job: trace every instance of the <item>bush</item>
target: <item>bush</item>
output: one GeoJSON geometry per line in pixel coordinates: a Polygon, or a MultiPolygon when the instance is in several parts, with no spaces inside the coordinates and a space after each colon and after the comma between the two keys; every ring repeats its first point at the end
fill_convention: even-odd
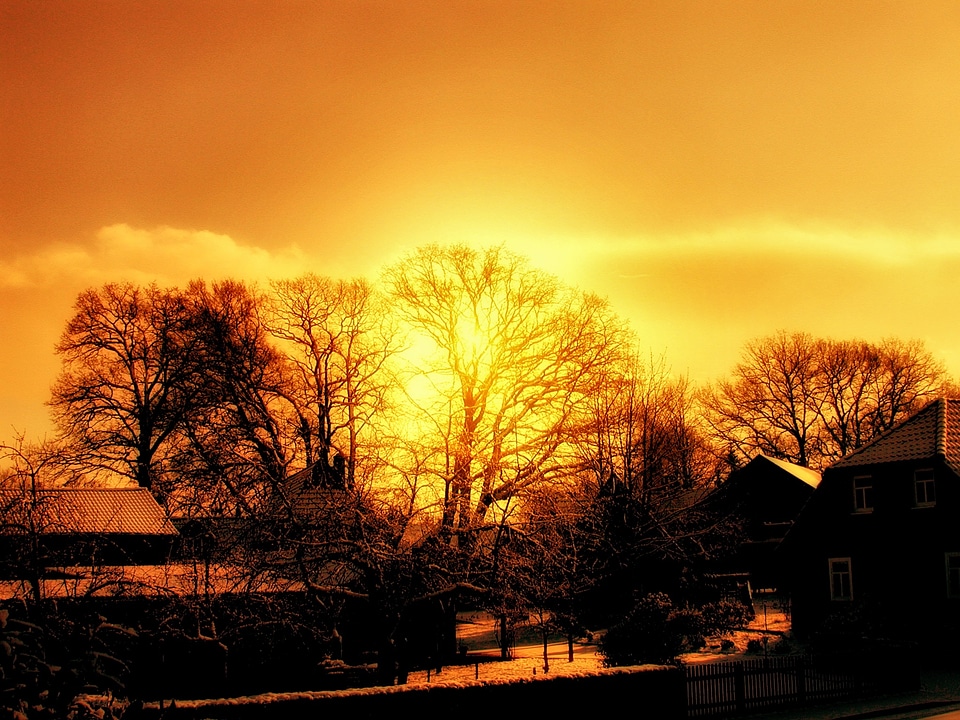
{"type": "Polygon", "coordinates": [[[669,622],[674,626],[675,630],[685,636],[691,636],[702,635],[705,629],[705,625],[702,612],[695,608],[685,607],[673,610],[670,614],[669,618],[669,622]]]}
{"type": "Polygon", "coordinates": [[[869,639],[884,636],[882,624],[877,619],[881,616],[876,607],[866,607],[862,602],[854,602],[834,610],[826,617],[818,633],[814,634],[813,641],[818,650],[827,652],[859,648],[868,644],[869,639]]]}
{"type": "Polygon", "coordinates": [[[673,610],[667,620],[673,632],[678,633],[682,639],[682,649],[686,651],[696,651],[701,649],[706,645],[704,621],[701,611],[695,608],[686,607],[673,610]]]}
{"type": "MultiPolygon", "coordinates": [[[[112,701],[96,709],[81,699],[80,695],[109,693],[119,696],[124,694],[124,683],[129,671],[126,663],[109,653],[117,643],[111,635],[129,636],[132,631],[104,622],[102,618],[89,618],[90,623],[73,622],[55,617],[38,618],[42,625],[12,616],[10,607],[1,607],[0,612],[0,717],[40,720],[59,718],[78,720],[95,717],[108,720],[119,716],[123,704],[112,701]]],[[[11,603],[12,607],[23,610],[17,603],[11,603]]]]}
{"type": "Polygon", "coordinates": [[[753,609],[741,603],[727,600],[722,600],[704,605],[701,609],[705,634],[715,635],[743,628],[753,619],[753,609]]]}
{"type": "Polygon", "coordinates": [[[644,596],[623,621],[611,627],[600,641],[598,649],[606,666],[620,666],[644,664],[660,664],[673,662],[682,649],[683,635],[678,629],[678,622],[670,622],[674,607],[669,597],[662,592],[644,596]]]}
{"type": "MultiPolygon", "coordinates": [[[[705,637],[719,635],[745,627],[753,617],[753,610],[742,603],[722,600],[704,605],[700,608],[690,607],[675,608],[669,596],[663,593],[654,593],[643,597],[624,620],[611,627],[599,644],[599,651],[606,666],[618,666],[651,663],[661,664],[674,662],[681,651],[696,651],[706,646],[705,637]]],[[[723,650],[729,651],[734,646],[730,640],[724,640],[723,650]]]]}
{"type": "Polygon", "coordinates": [[[787,655],[794,652],[794,646],[787,638],[782,637],[772,644],[771,652],[776,655],[787,655]]]}

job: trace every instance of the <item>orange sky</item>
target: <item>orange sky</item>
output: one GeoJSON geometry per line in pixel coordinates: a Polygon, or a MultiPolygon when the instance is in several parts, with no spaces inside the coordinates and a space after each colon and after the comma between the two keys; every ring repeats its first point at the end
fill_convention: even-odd
{"type": "Polygon", "coordinates": [[[375,272],[407,249],[427,242],[503,243],[569,282],[608,296],[653,353],[665,352],[674,369],[706,382],[729,371],[746,339],[784,329],[840,338],[919,337],[960,376],[960,289],[960,2],[675,2],[402,0],[329,2],[0,0],[0,440],[16,428],[34,436],[48,431],[43,404],[59,366],[52,350],[78,290],[115,279],[182,283],[194,276],[264,279],[310,271],[344,277],[375,272]]]}

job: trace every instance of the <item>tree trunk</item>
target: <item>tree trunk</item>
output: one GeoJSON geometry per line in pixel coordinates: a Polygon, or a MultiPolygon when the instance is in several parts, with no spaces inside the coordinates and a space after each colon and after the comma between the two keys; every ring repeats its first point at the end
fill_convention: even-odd
{"type": "Polygon", "coordinates": [[[543,662],[543,669],[545,674],[549,672],[548,643],[548,631],[545,625],[542,625],[543,662]]]}
{"type": "Polygon", "coordinates": [[[499,621],[500,631],[500,639],[501,659],[506,660],[510,659],[508,629],[508,623],[506,613],[500,615],[499,621]]]}

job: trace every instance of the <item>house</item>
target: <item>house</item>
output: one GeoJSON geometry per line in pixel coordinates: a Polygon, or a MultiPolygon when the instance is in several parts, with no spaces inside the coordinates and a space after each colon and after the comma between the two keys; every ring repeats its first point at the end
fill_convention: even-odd
{"type": "Polygon", "coordinates": [[[850,633],[925,641],[960,637],[960,400],[942,398],[932,402],[907,420],[830,466],[781,547],[780,557],[785,567],[784,579],[792,594],[794,631],[801,635],[850,633]]]}
{"type": "Polygon", "coordinates": [[[776,581],[774,552],[785,536],[821,481],[820,472],[765,455],[759,454],[743,467],[733,471],[725,482],[712,493],[707,503],[722,516],[736,518],[743,534],[734,554],[717,565],[727,574],[748,577],[752,588],[774,588],[776,581]]]}
{"type": "Polygon", "coordinates": [[[284,516],[290,511],[294,517],[311,525],[325,522],[332,516],[336,516],[356,495],[347,485],[344,475],[345,471],[343,456],[337,453],[331,463],[320,461],[288,476],[272,500],[273,508],[269,511],[284,516]]]}
{"type": "Polygon", "coordinates": [[[164,562],[168,557],[177,532],[156,500],[146,488],[86,487],[45,487],[32,490],[0,489],[0,510],[4,540],[3,564],[7,574],[19,566],[31,564],[38,568],[101,565],[143,565],[164,562]]]}
{"type": "Polygon", "coordinates": [[[305,596],[303,583],[268,572],[252,573],[237,563],[174,558],[180,540],[174,524],[146,488],[28,488],[0,488],[0,608],[18,608],[43,628],[52,614],[67,621],[63,626],[81,628],[88,617],[98,618],[112,627],[136,629],[121,656],[132,674],[124,676],[128,688],[156,697],[166,693],[196,695],[221,692],[227,685],[227,647],[216,628],[233,638],[229,648],[232,689],[264,688],[256,683],[275,682],[276,686],[314,676],[324,649],[316,631],[326,619],[322,608],[305,596]],[[303,650],[302,626],[312,643],[309,656],[303,650]],[[237,625],[249,628],[238,640],[237,625]]]}
{"type": "Polygon", "coordinates": [[[259,504],[251,508],[252,512],[221,515],[203,513],[173,517],[172,522],[181,535],[175,554],[178,560],[228,561],[239,550],[281,554],[281,548],[299,545],[301,550],[309,549],[308,535],[316,540],[318,534],[325,532],[332,537],[340,537],[355,521],[355,511],[358,495],[344,482],[344,465],[342,456],[336,455],[333,463],[317,462],[291,474],[275,485],[270,485],[259,504]]]}
{"type": "Polygon", "coordinates": [[[301,689],[337,680],[324,674],[320,664],[327,656],[357,663],[376,648],[373,632],[379,621],[360,592],[350,594],[357,570],[314,550],[330,538],[341,539],[350,531],[356,503],[350,490],[329,486],[331,480],[310,468],[290,476],[274,496],[265,499],[256,516],[203,517],[178,519],[183,535],[146,489],[76,488],[0,489],[0,607],[24,607],[39,618],[55,615],[65,618],[104,618],[111,626],[136,629],[136,640],[130,640],[132,682],[144,693],[162,697],[175,692],[187,697],[210,693],[301,689]],[[326,587],[346,590],[334,603],[316,601],[326,587]]]}

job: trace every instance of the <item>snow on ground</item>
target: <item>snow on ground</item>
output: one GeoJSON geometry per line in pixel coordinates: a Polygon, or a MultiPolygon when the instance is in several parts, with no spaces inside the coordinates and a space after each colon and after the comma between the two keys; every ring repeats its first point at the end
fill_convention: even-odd
{"type": "MultiPolygon", "coordinates": [[[[512,650],[512,660],[500,661],[493,618],[484,613],[478,612],[461,616],[458,626],[458,640],[468,648],[467,660],[474,659],[473,663],[443,667],[440,673],[423,670],[410,673],[407,683],[457,683],[470,680],[497,680],[526,678],[544,675],[543,649],[534,627],[519,632],[518,645],[512,650]]],[[[767,638],[769,649],[790,632],[790,616],[779,603],[768,601],[755,602],[756,616],[747,628],[707,640],[707,645],[702,651],[681,655],[682,662],[696,663],[732,660],[750,656],[747,652],[747,644],[750,640],[767,638]],[[724,644],[723,640],[731,641],[732,647],[724,644]]],[[[603,667],[602,658],[597,652],[596,644],[581,638],[575,645],[573,662],[568,662],[568,649],[565,641],[550,642],[548,646],[549,676],[559,676],[593,672],[603,667]]]]}
{"type": "MultiPolygon", "coordinates": [[[[407,685],[427,684],[464,685],[478,682],[501,682],[524,679],[590,674],[603,669],[602,659],[595,644],[582,638],[575,644],[573,662],[568,661],[568,649],[565,641],[549,642],[548,647],[549,672],[545,672],[542,646],[536,628],[528,627],[518,632],[518,645],[512,649],[512,660],[500,661],[493,618],[483,613],[475,613],[462,616],[458,625],[458,640],[468,647],[467,663],[459,665],[444,666],[439,674],[432,670],[418,670],[409,674],[407,685]]],[[[708,662],[751,657],[746,652],[747,642],[752,639],[762,639],[765,635],[772,643],[790,632],[789,614],[770,602],[764,610],[762,603],[756,603],[757,615],[747,628],[716,638],[710,638],[703,652],[685,654],[680,658],[685,662],[708,662]],[[722,640],[732,641],[733,647],[723,650],[722,640]]],[[[243,698],[177,701],[184,707],[197,707],[252,704],[260,705],[348,693],[406,692],[401,686],[387,690],[383,688],[299,693],[274,693],[243,698]]],[[[149,703],[148,708],[159,709],[158,703],[149,703]]]]}
{"type": "Polygon", "coordinates": [[[526,678],[547,674],[551,676],[563,676],[594,672],[603,667],[595,645],[576,643],[573,663],[568,661],[567,644],[563,642],[548,644],[549,673],[545,673],[542,646],[521,646],[514,649],[512,659],[507,661],[492,659],[493,655],[489,654],[467,656],[478,658],[474,664],[444,666],[439,674],[434,671],[416,671],[409,674],[408,683],[412,684],[429,682],[436,683],[457,683],[467,680],[502,680],[526,678]]]}

